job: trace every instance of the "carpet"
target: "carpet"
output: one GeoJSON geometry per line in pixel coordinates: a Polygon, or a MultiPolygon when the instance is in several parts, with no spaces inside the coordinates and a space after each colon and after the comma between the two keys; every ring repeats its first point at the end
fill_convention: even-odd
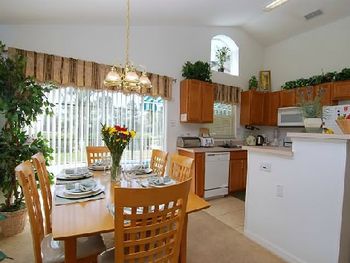
{"type": "Polygon", "coordinates": [[[204,263],[208,262],[233,263],[279,263],[286,262],[281,259],[247,238],[238,232],[207,213],[203,211],[194,213],[189,216],[188,235],[188,256],[187,254],[188,263],[204,263]]]}

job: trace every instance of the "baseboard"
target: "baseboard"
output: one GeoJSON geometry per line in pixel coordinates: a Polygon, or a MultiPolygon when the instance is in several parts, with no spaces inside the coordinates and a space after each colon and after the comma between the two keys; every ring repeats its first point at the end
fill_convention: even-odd
{"type": "Polygon", "coordinates": [[[280,257],[286,261],[290,263],[306,263],[308,262],[304,261],[297,257],[289,253],[277,246],[271,243],[265,239],[257,235],[250,232],[251,231],[244,230],[244,235],[253,241],[257,243],[270,251],[280,257]]]}

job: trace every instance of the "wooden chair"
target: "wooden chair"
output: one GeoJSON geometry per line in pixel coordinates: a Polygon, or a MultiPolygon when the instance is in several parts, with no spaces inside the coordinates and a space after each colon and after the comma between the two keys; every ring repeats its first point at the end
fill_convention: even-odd
{"type": "Polygon", "coordinates": [[[106,156],[110,156],[110,152],[107,146],[87,146],[86,149],[87,156],[87,160],[88,166],[92,165],[92,164],[106,156]]]}
{"type": "MultiPolygon", "coordinates": [[[[26,161],[15,168],[16,175],[20,185],[22,188],[26,204],[28,211],[31,228],[35,262],[38,263],[55,263],[64,262],[64,243],[60,241],[53,241],[51,233],[47,235],[44,234],[43,216],[42,214],[40,200],[36,184],[34,171],[30,161],[26,161]]],[[[77,238],[77,257],[79,263],[96,262],[96,256],[106,248],[100,235],[99,236],[77,238]]],[[[50,228],[51,230],[51,223],[50,228]]]]}
{"type": "Polygon", "coordinates": [[[157,149],[153,149],[150,163],[150,167],[154,173],[160,176],[164,176],[166,166],[167,162],[168,153],[157,149]]]}
{"type": "Polygon", "coordinates": [[[115,249],[110,249],[98,256],[98,263],[113,262],[117,263],[132,262],[166,262],[173,263],[178,262],[181,238],[182,236],[186,211],[187,200],[190,187],[190,180],[181,183],[166,187],[160,188],[136,189],[124,188],[115,188],[114,202],[115,206],[115,249]]]}
{"type": "Polygon", "coordinates": [[[176,154],[173,154],[170,159],[170,163],[169,176],[173,179],[179,182],[185,181],[191,179],[192,177],[192,173],[194,160],[191,158],[184,156],[176,154]]]}

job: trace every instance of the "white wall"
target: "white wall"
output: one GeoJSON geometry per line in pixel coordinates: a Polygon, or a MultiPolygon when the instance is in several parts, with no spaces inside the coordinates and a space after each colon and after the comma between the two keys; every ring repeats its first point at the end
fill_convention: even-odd
{"type": "Polygon", "coordinates": [[[338,71],[345,67],[350,67],[350,54],[349,50],[350,36],[350,16],[335,22],[290,38],[286,40],[266,48],[264,54],[264,69],[271,70],[272,84],[272,90],[279,90],[281,85],[287,81],[319,74],[331,71],[338,71]]]}
{"type": "MultiPolygon", "coordinates": [[[[240,48],[240,77],[235,77],[220,73],[214,74],[213,81],[230,85],[237,85],[245,89],[251,75],[256,74],[261,68],[263,56],[263,48],[252,38],[240,29],[224,27],[131,27],[131,42],[130,53],[131,61],[138,65],[145,65],[148,71],[173,77],[177,79],[173,89],[173,98],[168,104],[167,111],[167,151],[175,151],[175,142],[178,135],[190,133],[197,136],[200,125],[196,124],[179,124],[179,83],[182,78],[181,73],[182,65],[188,60],[193,62],[197,60],[210,61],[210,39],[217,34],[224,34],[230,36],[240,48]]],[[[124,63],[124,46],[125,38],[124,27],[102,26],[46,26],[28,25],[26,26],[0,26],[0,39],[8,45],[24,49],[94,61],[107,64],[124,63]]]]}
{"type": "Polygon", "coordinates": [[[349,165],[347,140],[331,140],[303,139],[293,138],[293,157],[287,157],[260,152],[248,151],[248,173],[245,212],[245,233],[251,238],[276,253],[289,262],[297,263],[342,263],[349,262],[349,208],[348,192],[349,187],[344,188],[344,178],[348,177],[349,173],[346,169],[349,165]],[[270,163],[272,172],[260,171],[261,163],[270,163]],[[278,184],[282,189],[282,196],[277,196],[277,188],[278,184]]]}

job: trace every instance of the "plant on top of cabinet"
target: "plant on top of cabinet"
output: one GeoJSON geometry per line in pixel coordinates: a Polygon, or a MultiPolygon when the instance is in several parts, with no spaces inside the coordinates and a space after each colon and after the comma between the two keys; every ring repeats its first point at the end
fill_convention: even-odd
{"type": "Polygon", "coordinates": [[[257,89],[258,85],[258,81],[255,75],[253,75],[249,80],[249,90],[253,89],[257,89]]]}
{"type": "Polygon", "coordinates": [[[225,62],[229,60],[230,59],[231,51],[228,47],[223,47],[221,48],[216,50],[215,56],[217,60],[218,67],[218,71],[220,72],[224,72],[224,66],[225,62]]]}
{"type": "Polygon", "coordinates": [[[197,61],[194,63],[190,63],[192,62],[188,61],[183,65],[182,70],[182,76],[186,79],[194,79],[203,81],[208,82],[212,82],[211,77],[211,71],[209,63],[201,61],[197,61]]]}
{"type": "Polygon", "coordinates": [[[344,68],[342,71],[335,74],[335,80],[337,81],[350,80],[350,68],[344,68]]]}

